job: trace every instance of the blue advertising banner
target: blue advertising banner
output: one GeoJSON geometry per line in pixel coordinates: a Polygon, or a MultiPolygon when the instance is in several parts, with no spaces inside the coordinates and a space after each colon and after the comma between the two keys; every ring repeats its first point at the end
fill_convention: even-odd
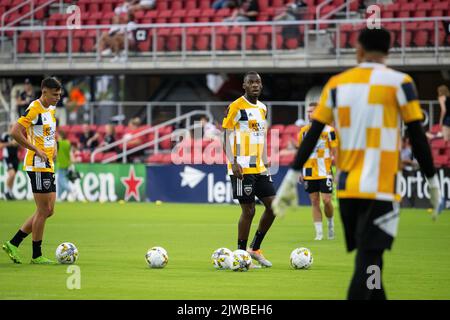
{"type": "MultiPolygon", "coordinates": [[[[147,199],[150,201],[156,201],[194,203],[229,203],[233,202],[231,181],[226,171],[226,166],[222,165],[155,165],[147,167],[147,199]]],[[[272,176],[276,190],[281,183],[283,178],[289,167],[280,167],[277,174],[272,176]]],[[[301,184],[298,187],[299,203],[305,205],[310,205],[309,198],[301,184]]]]}
{"type": "MultiPolygon", "coordinates": [[[[151,201],[155,201],[199,203],[229,203],[233,202],[231,181],[226,173],[226,167],[222,165],[156,165],[152,166],[147,166],[147,177],[146,186],[147,200],[151,201]]],[[[400,193],[403,199],[401,205],[403,207],[430,208],[429,195],[427,188],[427,183],[421,172],[417,170],[403,172],[399,177],[399,181],[400,193]]],[[[441,188],[445,201],[445,208],[450,208],[450,168],[440,168],[438,172],[441,188]]],[[[308,194],[304,190],[304,186],[298,183],[297,190],[300,205],[310,205],[308,194]]],[[[279,167],[278,173],[272,176],[276,190],[278,188],[289,167],[279,167]]]]}

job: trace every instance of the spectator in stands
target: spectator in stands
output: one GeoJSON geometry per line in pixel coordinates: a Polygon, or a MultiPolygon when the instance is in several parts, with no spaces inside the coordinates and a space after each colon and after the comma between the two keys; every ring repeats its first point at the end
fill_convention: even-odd
{"type": "MultiPolygon", "coordinates": [[[[286,5],[285,11],[274,17],[274,21],[296,21],[301,20],[307,4],[300,0],[298,0],[293,2],[286,5]]],[[[281,32],[283,39],[297,38],[300,37],[299,25],[284,25],[281,32]]]]}
{"type": "Polygon", "coordinates": [[[210,122],[207,116],[203,116],[200,118],[200,122],[203,129],[203,138],[207,140],[214,140],[220,138],[221,131],[212,123],[210,122]]]}
{"type": "Polygon", "coordinates": [[[86,98],[84,93],[79,86],[75,85],[70,91],[69,96],[66,107],[69,112],[69,122],[73,123],[77,122],[77,114],[79,110],[85,106],[86,102],[86,98]]]}
{"type": "Polygon", "coordinates": [[[224,18],[224,22],[243,22],[256,21],[257,17],[259,13],[259,6],[257,0],[242,0],[238,8],[235,8],[231,16],[225,19],[224,18]]]}
{"type": "MultiPolygon", "coordinates": [[[[128,140],[127,145],[127,151],[141,145],[144,143],[144,136],[134,137],[132,136],[140,132],[141,128],[141,122],[140,118],[136,117],[130,120],[124,134],[123,138],[128,140]]],[[[129,155],[127,155],[127,162],[132,162],[139,161],[144,154],[144,150],[140,150],[129,155]]]]}
{"type": "Polygon", "coordinates": [[[113,23],[115,18],[117,20],[114,22],[118,23],[118,18],[121,14],[126,13],[128,13],[130,6],[131,6],[136,3],[136,0],[124,0],[123,3],[118,6],[114,9],[115,16],[113,19],[113,23]]]}
{"type": "Polygon", "coordinates": [[[116,141],[115,134],[115,130],[113,125],[109,124],[105,126],[105,135],[103,140],[100,146],[103,146],[114,143],[116,141]]]}
{"type": "Polygon", "coordinates": [[[93,151],[98,145],[98,140],[99,136],[98,133],[90,129],[89,125],[85,124],[82,127],[82,132],[79,138],[79,149],[82,150],[88,150],[93,151]]]}
{"type": "Polygon", "coordinates": [[[113,40],[111,49],[115,57],[110,62],[118,62],[118,61],[122,62],[126,61],[127,57],[125,53],[125,36],[128,40],[128,50],[134,50],[136,42],[135,34],[137,30],[137,25],[134,19],[134,15],[131,11],[126,14],[122,14],[120,22],[121,26],[126,24],[126,26],[121,28],[113,37],[113,40]]]}
{"type": "Polygon", "coordinates": [[[156,4],[156,0],[137,0],[139,1],[134,1],[132,5],[129,8],[129,12],[134,13],[135,11],[142,10],[150,10],[154,8],[156,4]]]}
{"type": "Polygon", "coordinates": [[[227,8],[231,8],[231,9],[236,7],[236,1],[230,0],[217,0],[213,2],[212,7],[213,9],[217,10],[227,8]]]}
{"type": "Polygon", "coordinates": [[[406,170],[411,171],[419,168],[418,162],[417,161],[414,157],[412,151],[411,145],[408,137],[403,137],[402,139],[401,160],[403,169],[406,170]]]}
{"type": "Polygon", "coordinates": [[[307,6],[307,4],[301,0],[297,0],[295,1],[287,4],[284,11],[278,15],[274,17],[274,21],[293,21],[300,20],[302,17],[303,12],[304,14],[304,10],[307,6]]]}
{"type": "Polygon", "coordinates": [[[438,94],[438,98],[440,105],[441,109],[440,120],[440,124],[442,128],[442,133],[445,141],[449,141],[450,139],[450,93],[449,89],[446,85],[442,85],[437,88],[438,94]]]}
{"type": "Polygon", "coordinates": [[[35,97],[35,93],[32,85],[30,80],[27,77],[24,82],[24,89],[17,94],[16,99],[16,103],[17,111],[19,116],[23,114],[35,97]]]}

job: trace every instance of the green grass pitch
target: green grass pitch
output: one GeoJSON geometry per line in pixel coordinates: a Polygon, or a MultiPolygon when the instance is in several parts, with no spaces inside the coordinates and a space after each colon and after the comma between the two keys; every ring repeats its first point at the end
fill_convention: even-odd
{"type": "MultiPolygon", "coordinates": [[[[314,231],[309,207],[293,208],[284,219],[276,220],[263,243],[262,249],[274,265],[271,269],[254,269],[243,273],[215,270],[209,258],[214,250],[220,247],[236,248],[237,224],[240,213],[238,205],[209,205],[133,203],[57,203],[55,216],[49,219],[46,226],[43,253],[53,258],[57,244],[66,241],[72,242],[78,247],[80,255],[77,263],[81,272],[81,289],[70,290],[65,286],[69,276],[66,265],[46,266],[29,265],[31,250],[31,236],[20,247],[24,265],[13,265],[4,252],[0,252],[0,299],[202,299],[344,299],[353,269],[354,254],[348,254],[345,250],[340,218],[336,219],[336,240],[313,241],[314,231]],[[313,253],[314,263],[310,270],[293,270],[289,265],[289,254],[295,247],[308,247],[313,253]],[[149,269],[144,260],[145,253],[151,246],[163,246],[169,253],[169,262],[165,269],[149,269]]],[[[389,299],[450,299],[450,213],[444,212],[434,224],[426,210],[402,209],[399,232],[392,251],[385,254],[383,275],[385,288],[389,299]]],[[[9,240],[27,216],[34,212],[34,202],[0,202],[0,242],[9,240]]],[[[250,234],[252,239],[263,208],[259,205],[250,234]]]]}

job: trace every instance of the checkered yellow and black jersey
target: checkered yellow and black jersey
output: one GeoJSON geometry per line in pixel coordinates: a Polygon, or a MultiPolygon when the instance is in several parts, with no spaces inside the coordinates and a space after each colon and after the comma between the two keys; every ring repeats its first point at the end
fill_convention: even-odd
{"type": "Polygon", "coordinates": [[[401,119],[407,123],[418,120],[422,120],[423,117],[412,78],[408,75],[391,69],[381,64],[373,63],[363,63],[358,66],[348,70],[331,78],[323,89],[319,104],[312,116],[315,120],[327,124],[335,123],[335,127],[339,141],[337,161],[338,176],[337,187],[337,194],[339,198],[351,198],[374,199],[388,201],[400,201],[398,172],[400,168],[400,156],[401,138],[400,133],[401,119]]]}
{"type": "Polygon", "coordinates": [[[53,158],[55,151],[55,137],[56,129],[55,106],[49,106],[48,108],[44,108],[39,100],[32,101],[24,114],[18,119],[18,123],[25,127],[27,132],[27,137],[30,143],[39,148],[45,151],[48,157],[48,162],[43,162],[40,157],[36,156],[34,151],[28,150],[25,157],[23,169],[26,171],[39,172],[54,172],[54,165],[53,158]]]}
{"type": "MultiPolygon", "coordinates": [[[[229,105],[227,115],[223,121],[222,127],[229,130],[234,130],[234,136],[231,136],[229,141],[233,154],[236,158],[237,163],[241,165],[244,174],[257,174],[267,171],[262,158],[266,137],[266,115],[267,109],[265,105],[258,100],[256,105],[251,103],[243,96],[229,105]]],[[[231,165],[232,164],[228,163],[228,174],[232,175],[231,165]]]]}
{"type": "MultiPolygon", "coordinates": [[[[303,174],[304,180],[316,180],[328,178],[332,175],[331,171],[332,161],[332,149],[337,147],[337,140],[335,131],[333,127],[326,125],[322,132],[318,141],[313,151],[308,160],[303,167],[303,174]]],[[[311,126],[310,124],[302,127],[299,133],[298,139],[299,145],[300,145],[304,137],[307,133],[311,126]]]]}

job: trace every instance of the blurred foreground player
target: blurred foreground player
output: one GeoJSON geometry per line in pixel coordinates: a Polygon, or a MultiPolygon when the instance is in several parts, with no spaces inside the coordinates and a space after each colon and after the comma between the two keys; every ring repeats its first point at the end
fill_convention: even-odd
{"type": "Polygon", "coordinates": [[[400,117],[406,124],[414,153],[428,181],[432,204],[434,208],[433,216],[434,220],[442,209],[439,183],[428,142],[421,125],[423,117],[412,78],[408,75],[386,67],[384,63],[388,53],[390,41],[390,33],[384,29],[363,29],[359,35],[356,52],[359,65],[331,78],[323,89],[319,104],[312,117],[313,121],[308,134],[300,147],[292,167],[287,174],[272,205],[276,215],[283,215],[287,206],[294,201],[297,193],[293,192],[301,169],[311,153],[325,125],[335,121],[339,142],[337,165],[337,186],[340,210],[348,251],[357,250],[354,273],[348,292],[347,299],[386,299],[381,279],[383,251],[391,248],[398,227],[400,198],[398,180],[401,138],[400,117]],[[370,276],[378,270],[378,286],[368,285],[370,276]]]}

